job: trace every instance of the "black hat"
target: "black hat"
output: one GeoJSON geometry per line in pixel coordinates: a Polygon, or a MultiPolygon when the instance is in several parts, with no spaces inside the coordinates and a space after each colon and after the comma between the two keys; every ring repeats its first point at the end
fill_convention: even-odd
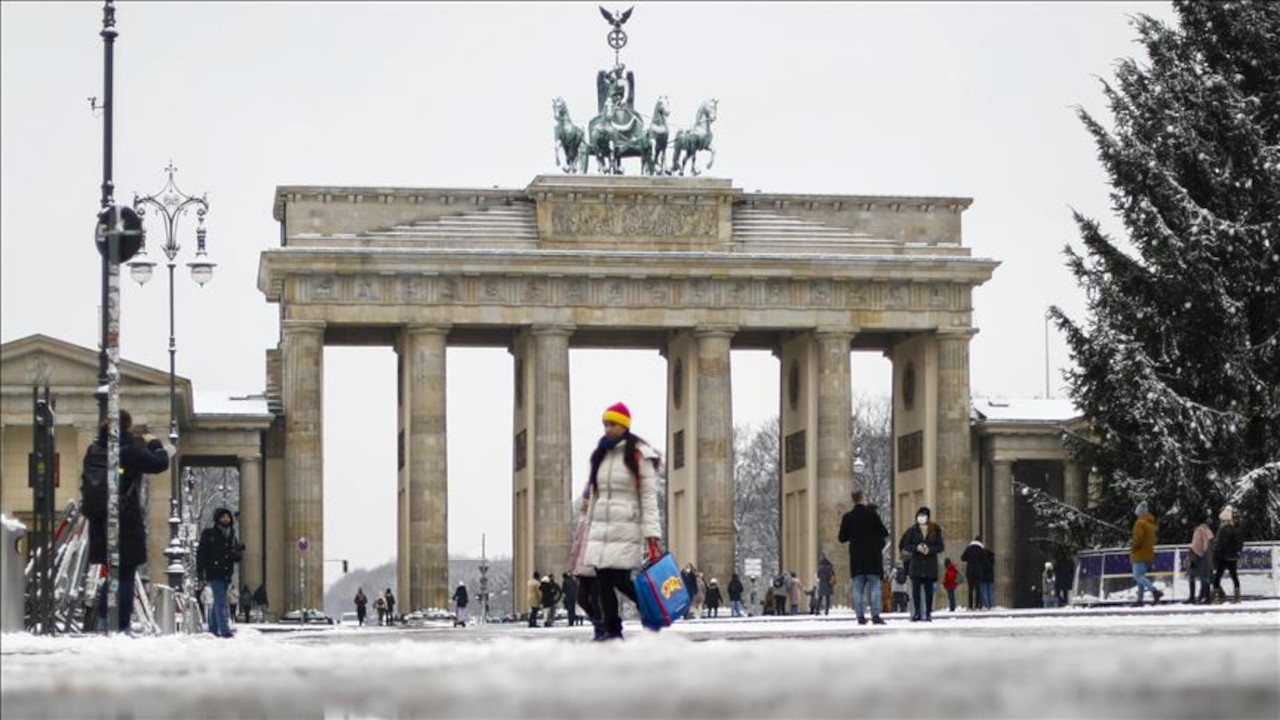
{"type": "Polygon", "coordinates": [[[922,506],[917,510],[917,515],[922,514],[927,516],[931,518],[931,513],[930,509],[926,506],[922,506]]]}

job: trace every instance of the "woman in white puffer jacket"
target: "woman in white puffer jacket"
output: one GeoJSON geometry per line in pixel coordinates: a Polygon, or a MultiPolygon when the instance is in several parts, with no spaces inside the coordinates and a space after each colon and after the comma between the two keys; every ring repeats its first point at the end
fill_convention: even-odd
{"type": "Polygon", "coordinates": [[[651,559],[657,557],[660,532],[656,483],[656,467],[660,459],[654,449],[630,432],[631,416],[625,405],[618,403],[606,409],[603,417],[604,433],[591,457],[591,471],[588,489],[588,528],[582,564],[596,568],[599,628],[596,639],[607,640],[622,637],[622,625],[615,591],[620,591],[635,603],[634,587],[631,580],[631,570],[641,565],[647,553],[651,559]]]}

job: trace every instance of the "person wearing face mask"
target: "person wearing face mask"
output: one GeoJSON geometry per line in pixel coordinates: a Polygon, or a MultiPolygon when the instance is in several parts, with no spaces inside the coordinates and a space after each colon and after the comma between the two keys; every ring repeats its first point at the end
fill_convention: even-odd
{"type": "Polygon", "coordinates": [[[921,507],[917,512],[916,523],[907,529],[900,540],[899,549],[909,555],[908,573],[912,582],[912,594],[914,605],[913,621],[931,621],[934,585],[938,578],[938,556],[945,550],[942,527],[931,521],[931,510],[927,507],[921,507]]]}
{"type": "Polygon", "coordinates": [[[239,542],[235,533],[232,512],[224,507],[214,511],[214,525],[202,532],[197,551],[197,570],[200,579],[206,582],[212,593],[211,606],[208,611],[208,621],[209,631],[216,636],[226,638],[233,637],[229,624],[227,596],[228,586],[233,577],[235,564],[241,560],[245,546],[239,542]]]}

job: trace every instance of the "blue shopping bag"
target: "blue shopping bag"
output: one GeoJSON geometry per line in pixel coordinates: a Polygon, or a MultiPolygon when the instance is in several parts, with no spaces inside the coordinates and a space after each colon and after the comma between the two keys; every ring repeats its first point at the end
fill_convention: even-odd
{"type": "Polygon", "coordinates": [[[654,631],[670,625],[673,621],[684,616],[690,605],[690,598],[673,557],[667,552],[654,562],[647,563],[633,579],[642,625],[654,631]]]}

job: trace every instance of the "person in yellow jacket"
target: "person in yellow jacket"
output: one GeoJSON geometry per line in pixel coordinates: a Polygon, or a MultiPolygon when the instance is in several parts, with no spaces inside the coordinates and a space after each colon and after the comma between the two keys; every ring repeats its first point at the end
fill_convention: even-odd
{"type": "Polygon", "coordinates": [[[1134,512],[1137,518],[1133,526],[1133,537],[1130,555],[1133,576],[1138,588],[1136,606],[1143,606],[1144,590],[1149,589],[1153,597],[1153,605],[1159,603],[1163,593],[1146,577],[1146,573],[1154,563],[1156,538],[1156,518],[1149,512],[1146,500],[1137,505],[1134,512]]]}

